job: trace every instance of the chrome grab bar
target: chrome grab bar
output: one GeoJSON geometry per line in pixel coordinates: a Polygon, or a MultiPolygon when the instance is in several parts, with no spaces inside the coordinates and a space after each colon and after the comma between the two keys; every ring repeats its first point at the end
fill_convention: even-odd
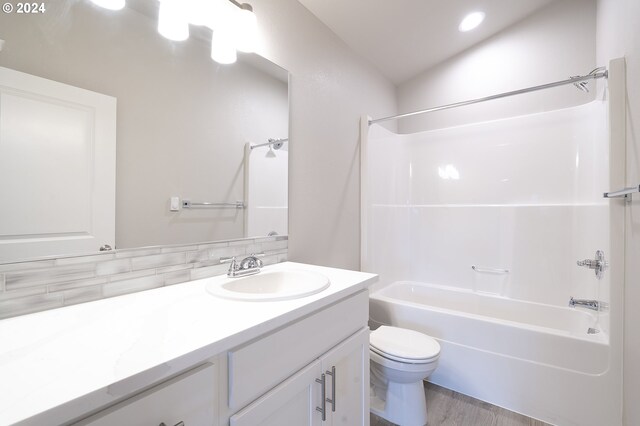
{"type": "Polygon", "coordinates": [[[508,269],[492,268],[480,267],[475,265],[471,265],[471,268],[475,271],[481,273],[485,272],[487,273],[502,274],[506,274],[510,272],[508,269]]]}
{"type": "Polygon", "coordinates": [[[631,194],[640,192],[640,185],[636,185],[638,186],[629,187],[616,191],[606,192],[603,194],[604,198],[616,198],[623,197],[630,200],[631,194]]]}

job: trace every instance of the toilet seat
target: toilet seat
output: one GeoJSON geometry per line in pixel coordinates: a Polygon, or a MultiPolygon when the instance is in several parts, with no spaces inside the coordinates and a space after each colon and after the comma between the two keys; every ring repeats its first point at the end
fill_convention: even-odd
{"type": "Polygon", "coordinates": [[[381,326],[370,334],[370,350],[384,358],[398,362],[414,364],[425,364],[435,361],[439,357],[440,351],[440,346],[438,342],[431,337],[417,331],[388,326],[381,326]]]}
{"type": "Polygon", "coordinates": [[[435,361],[439,358],[439,354],[430,358],[417,360],[415,359],[409,359],[400,357],[382,352],[373,347],[370,346],[370,351],[376,354],[385,359],[396,362],[404,364],[427,364],[431,363],[435,361]]]}

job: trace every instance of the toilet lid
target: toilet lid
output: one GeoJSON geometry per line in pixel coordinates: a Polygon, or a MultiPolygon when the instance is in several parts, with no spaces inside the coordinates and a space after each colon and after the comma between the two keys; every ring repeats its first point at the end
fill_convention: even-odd
{"type": "Polygon", "coordinates": [[[407,360],[411,362],[424,361],[437,357],[440,352],[440,345],[435,339],[422,333],[412,330],[395,327],[385,326],[381,326],[370,334],[370,348],[381,355],[392,359],[407,360]]]}

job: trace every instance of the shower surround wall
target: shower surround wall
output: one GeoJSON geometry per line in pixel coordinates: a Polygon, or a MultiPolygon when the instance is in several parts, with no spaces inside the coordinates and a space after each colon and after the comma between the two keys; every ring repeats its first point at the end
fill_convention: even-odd
{"type": "Polygon", "coordinates": [[[367,238],[363,267],[381,274],[382,282],[411,280],[444,285],[516,299],[566,307],[570,296],[608,301],[608,278],[597,280],[592,271],[576,267],[575,260],[593,257],[597,248],[608,252],[608,202],[601,195],[609,189],[606,108],[605,102],[595,101],[581,106],[549,112],[407,135],[395,135],[376,125],[371,126],[368,145],[369,191],[367,238]],[[484,268],[507,269],[509,273],[485,273],[473,271],[472,265],[484,268]]]}

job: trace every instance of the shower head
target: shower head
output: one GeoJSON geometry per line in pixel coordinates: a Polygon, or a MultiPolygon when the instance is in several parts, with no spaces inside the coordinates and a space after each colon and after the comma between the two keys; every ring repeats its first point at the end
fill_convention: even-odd
{"type": "MultiPolygon", "coordinates": [[[[573,83],[574,86],[580,90],[584,92],[589,93],[589,90],[587,86],[588,85],[588,81],[579,81],[581,82],[577,82],[573,83]]],[[[576,76],[572,76],[571,78],[575,77],[576,76]]]]}
{"type": "Polygon", "coordinates": [[[270,138],[269,140],[268,138],[269,145],[274,148],[272,149],[279,150],[283,145],[283,143],[287,140],[285,139],[274,139],[270,138]]]}
{"type": "MultiPolygon", "coordinates": [[[[589,81],[586,80],[582,81],[573,83],[574,86],[580,90],[584,92],[589,93],[588,85],[589,81]]],[[[606,69],[605,67],[598,67],[589,72],[588,75],[592,75],[598,72],[602,71],[606,69]]],[[[578,76],[572,76],[570,78],[580,77],[578,76]]]]}

